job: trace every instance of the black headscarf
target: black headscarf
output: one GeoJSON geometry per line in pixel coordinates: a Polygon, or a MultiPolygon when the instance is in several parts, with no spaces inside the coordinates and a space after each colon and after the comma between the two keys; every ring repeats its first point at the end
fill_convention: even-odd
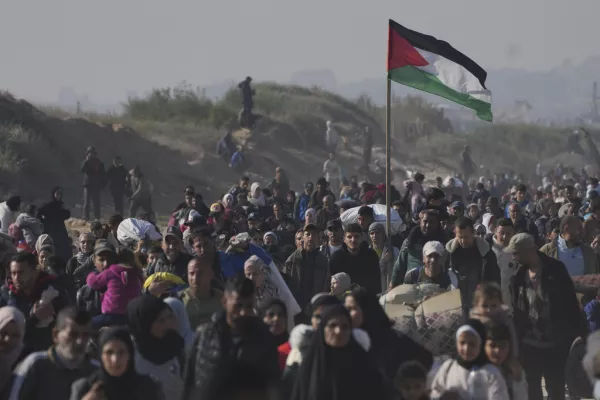
{"type": "Polygon", "coordinates": [[[371,339],[372,343],[376,343],[378,338],[383,337],[389,333],[393,324],[379,303],[377,298],[375,295],[363,288],[359,288],[352,291],[349,295],[353,297],[359,307],[361,308],[363,316],[363,324],[359,328],[367,332],[371,339]]]}
{"type": "Polygon", "coordinates": [[[383,382],[378,370],[374,368],[370,358],[367,353],[356,341],[351,332],[349,341],[346,346],[339,348],[330,347],[325,341],[325,328],[330,320],[337,317],[345,318],[351,328],[351,319],[349,313],[342,304],[327,306],[324,312],[321,323],[313,338],[305,358],[301,364],[299,374],[293,390],[292,400],[337,400],[360,399],[379,399],[384,397],[383,382]]]}
{"type": "Polygon", "coordinates": [[[474,319],[469,319],[466,324],[457,329],[456,340],[457,342],[461,332],[469,332],[478,336],[480,343],[479,355],[473,361],[468,361],[461,359],[459,355],[457,354],[456,360],[459,365],[466,369],[470,370],[476,367],[483,367],[484,365],[489,363],[485,350],[485,346],[487,338],[485,328],[485,327],[481,321],[474,319]]]}
{"type": "Polygon", "coordinates": [[[132,301],[128,306],[128,311],[129,329],[135,341],[136,347],[141,356],[147,360],[155,364],[160,365],[176,357],[180,357],[184,349],[184,339],[174,330],[169,330],[163,338],[158,338],[152,335],[150,331],[153,324],[162,310],[169,309],[168,305],[160,299],[150,295],[143,295],[132,301]]]}
{"type": "Polygon", "coordinates": [[[342,304],[338,298],[327,293],[320,293],[312,297],[311,301],[307,307],[306,312],[310,318],[318,307],[325,306],[337,305],[342,304]]]}
{"type": "MultiPolygon", "coordinates": [[[[261,320],[264,318],[267,312],[270,308],[274,306],[280,306],[287,321],[288,316],[288,312],[286,304],[281,300],[277,298],[273,297],[267,300],[260,306],[259,313],[261,320]]],[[[277,347],[285,343],[289,340],[289,334],[286,326],[286,331],[278,336],[274,336],[277,347]]]]}
{"type": "Polygon", "coordinates": [[[105,345],[110,341],[117,340],[125,344],[129,353],[129,364],[124,374],[118,377],[111,376],[105,369],[104,365],[96,372],[91,376],[90,384],[100,381],[103,381],[102,389],[107,399],[115,400],[126,399],[132,399],[136,390],[136,379],[139,377],[135,370],[135,366],[134,362],[135,356],[135,352],[134,345],[128,330],[124,328],[108,328],[100,333],[99,344],[101,354],[105,345]]]}

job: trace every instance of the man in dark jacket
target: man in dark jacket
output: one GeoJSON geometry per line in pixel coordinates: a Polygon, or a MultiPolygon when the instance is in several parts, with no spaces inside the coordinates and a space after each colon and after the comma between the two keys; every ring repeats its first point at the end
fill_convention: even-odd
{"type": "Polygon", "coordinates": [[[327,181],[323,176],[317,180],[316,185],[316,190],[312,193],[310,201],[308,207],[317,210],[321,207],[323,207],[323,201],[324,197],[328,196],[328,195],[332,197],[335,202],[335,195],[329,190],[327,181]]]}
{"type": "Polygon", "coordinates": [[[171,273],[178,276],[187,282],[187,266],[191,258],[184,250],[183,245],[183,239],[181,231],[178,227],[172,226],[167,229],[167,230],[163,238],[163,246],[164,254],[160,256],[158,260],[149,265],[147,269],[147,277],[158,272],[164,272],[171,273]]]}
{"type": "Polygon", "coordinates": [[[512,221],[516,233],[528,233],[535,238],[539,237],[538,230],[535,224],[524,215],[522,208],[518,203],[511,203],[507,208],[509,217],[512,221]]]}
{"type": "Polygon", "coordinates": [[[124,197],[126,193],[127,182],[128,174],[127,170],[123,165],[119,156],[114,156],[113,163],[107,170],[107,177],[109,189],[113,200],[115,213],[124,216],[124,197]]]}
{"type": "Polygon", "coordinates": [[[97,156],[96,149],[91,145],[87,150],[87,155],[85,160],[82,164],[81,171],[84,176],[83,180],[84,196],[83,218],[89,221],[90,207],[90,203],[93,203],[94,209],[94,219],[101,219],[100,203],[101,191],[105,184],[105,169],[104,165],[97,156]]]}
{"type": "Polygon", "coordinates": [[[455,239],[450,240],[446,245],[446,249],[449,254],[449,267],[456,275],[458,279],[458,287],[460,291],[463,310],[466,316],[469,316],[469,311],[472,306],[473,293],[479,284],[487,282],[494,282],[500,285],[501,281],[501,275],[495,254],[489,244],[483,239],[477,236],[475,232],[472,220],[466,217],[459,217],[455,222],[455,239]]]}
{"type": "Polygon", "coordinates": [[[294,207],[294,218],[298,221],[304,221],[306,209],[310,208],[311,197],[313,193],[313,182],[307,182],[304,186],[304,191],[296,200],[294,207]]]}
{"type": "Polygon", "coordinates": [[[150,183],[142,173],[139,166],[135,166],[130,172],[131,195],[130,202],[131,200],[129,213],[131,218],[135,218],[137,215],[137,210],[141,207],[145,212],[149,214],[153,221],[155,221],[154,211],[152,205],[152,189],[150,183]]]}
{"type": "Polygon", "coordinates": [[[26,327],[24,341],[26,353],[47,349],[52,343],[52,330],[56,313],[69,304],[68,296],[64,290],[56,284],[55,277],[37,269],[37,261],[34,255],[23,251],[12,257],[10,268],[10,277],[0,290],[0,307],[11,306],[18,308],[26,317],[26,327]],[[42,301],[42,293],[49,293],[43,296],[49,298],[48,294],[52,293],[54,297],[50,300],[42,301]]]}
{"type": "Polygon", "coordinates": [[[309,304],[310,300],[315,294],[329,291],[330,283],[329,263],[326,257],[319,250],[319,230],[316,225],[311,224],[304,226],[303,233],[303,248],[295,251],[287,260],[282,272],[290,277],[289,285],[291,290],[302,311],[309,304]]]}
{"type": "Polygon", "coordinates": [[[227,283],[223,299],[225,313],[215,314],[211,322],[199,328],[194,345],[187,361],[184,379],[185,384],[183,400],[198,399],[218,399],[223,398],[220,391],[230,371],[241,366],[251,367],[265,377],[271,383],[275,384],[280,378],[277,347],[274,339],[261,319],[255,316],[254,307],[254,284],[248,279],[241,277],[237,277],[227,283]]]}
{"type": "Polygon", "coordinates": [[[392,280],[390,285],[390,289],[403,283],[406,273],[412,269],[421,267],[423,264],[423,246],[430,241],[437,241],[445,244],[444,234],[440,224],[440,218],[439,213],[435,210],[426,210],[420,213],[420,217],[419,226],[414,227],[400,249],[400,253],[394,265],[392,273],[392,280]]]}
{"type": "Polygon", "coordinates": [[[542,378],[545,378],[547,394],[553,399],[565,399],[565,365],[573,341],[579,337],[585,337],[587,330],[584,318],[578,303],[573,283],[563,263],[538,251],[533,237],[525,232],[512,237],[506,251],[513,253],[513,259],[521,265],[511,283],[512,304],[516,332],[519,340],[519,354],[528,384],[528,399],[533,400],[543,400],[541,384],[542,378]]]}
{"type": "Polygon", "coordinates": [[[14,381],[8,398],[16,400],[62,400],[71,398],[71,388],[74,382],[82,378],[86,378],[98,370],[99,365],[97,361],[89,360],[86,356],[86,347],[92,334],[91,317],[87,312],[71,307],[67,307],[58,313],[55,327],[53,331],[53,346],[48,349],[31,354],[20,363],[14,372],[14,381]]]}
{"type": "Polygon", "coordinates": [[[347,273],[350,277],[352,282],[362,287],[375,294],[381,293],[381,277],[379,265],[379,259],[376,252],[370,248],[368,244],[363,241],[362,234],[363,234],[361,226],[357,224],[349,224],[345,230],[344,237],[345,245],[340,249],[334,252],[330,259],[330,271],[331,275],[343,272],[347,273]]]}

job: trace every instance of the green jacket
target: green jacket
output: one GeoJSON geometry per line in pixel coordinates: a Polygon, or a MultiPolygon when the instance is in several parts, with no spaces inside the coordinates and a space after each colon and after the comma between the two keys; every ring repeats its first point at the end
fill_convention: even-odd
{"type": "MultiPolygon", "coordinates": [[[[590,246],[584,243],[581,243],[580,247],[582,251],[584,260],[584,275],[596,274],[600,274],[600,258],[590,246]]],[[[558,239],[556,239],[551,242],[543,246],[540,251],[548,256],[557,260],[559,260],[558,253],[558,239]]]]}

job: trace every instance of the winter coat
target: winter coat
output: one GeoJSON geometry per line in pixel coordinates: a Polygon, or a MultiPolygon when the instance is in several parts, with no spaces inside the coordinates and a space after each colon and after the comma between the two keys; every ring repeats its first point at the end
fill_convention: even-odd
{"type": "Polygon", "coordinates": [[[89,287],[94,290],[105,291],[102,301],[102,314],[118,314],[123,315],[127,313],[127,307],[129,302],[141,295],[142,287],[141,271],[134,267],[119,264],[115,264],[97,274],[91,272],[87,277],[86,282],[89,287]]]}
{"type": "Polygon", "coordinates": [[[34,247],[37,240],[43,233],[43,225],[40,220],[25,213],[21,213],[17,218],[15,223],[21,230],[24,238],[26,242],[29,246],[34,247]]]}
{"type": "Polygon", "coordinates": [[[352,282],[375,294],[381,293],[381,275],[379,265],[379,259],[376,253],[373,249],[369,248],[367,244],[363,243],[356,255],[350,253],[345,245],[331,255],[330,262],[330,274],[334,275],[341,272],[347,273],[350,277],[352,282]]]}
{"type": "MultiPolygon", "coordinates": [[[[583,255],[584,263],[584,275],[596,274],[600,274],[600,259],[596,252],[587,244],[583,243],[579,246],[583,255]]],[[[558,238],[549,243],[543,246],[540,251],[548,256],[553,258],[559,261],[558,248],[558,238]]]]}
{"type": "MultiPolygon", "coordinates": [[[[469,375],[471,371],[466,369],[461,366],[454,360],[447,360],[442,365],[435,375],[431,387],[431,399],[439,399],[444,392],[449,390],[456,391],[462,399],[470,399],[469,384],[469,375]]],[[[508,389],[504,378],[500,370],[491,364],[487,364],[478,370],[482,377],[485,383],[483,387],[487,389],[487,400],[510,400],[508,389]]]]}
{"type": "Polygon", "coordinates": [[[15,217],[16,212],[12,212],[6,202],[2,202],[4,203],[0,203],[0,232],[5,234],[9,234],[9,227],[12,223],[15,217]]]}
{"type": "MultiPolygon", "coordinates": [[[[305,211],[309,208],[309,204],[311,200],[311,196],[303,192],[297,199],[294,208],[294,218],[298,221],[304,221],[305,217],[305,211]]],[[[8,225],[7,228],[8,230],[8,225]]]]}
{"type": "Polygon", "coordinates": [[[112,165],[108,169],[106,173],[109,187],[111,193],[118,195],[118,194],[123,195],[126,191],[127,184],[128,172],[124,166],[119,166],[112,165]]]}
{"type": "MultiPolygon", "coordinates": [[[[160,382],[156,381],[149,376],[145,375],[137,375],[135,382],[134,396],[129,399],[131,400],[166,400],[160,382]]],[[[82,400],[92,387],[95,381],[87,377],[86,378],[82,378],[74,382],[71,388],[71,395],[69,400],[82,400]]]]}
{"type": "Polygon", "coordinates": [[[61,256],[65,260],[72,258],[72,253],[69,241],[69,236],[65,225],[65,221],[70,218],[71,214],[69,210],[65,208],[64,203],[56,200],[52,200],[39,208],[37,217],[43,224],[44,232],[52,237],[53,242],[56,254],[61,256]]]}
{"type": "MultiPolygon", "coordinates": [[[[541,290],[545,295],[549,309],[551,328],[553,335],[553,340],[556,344],[570,346],[575,338],[586,335],[587,329],[584,318],[577,299],[573,282],[563,263],[540,252],[538,253],[542,263],[541,290]]],[[[514,320],[518,338],[522,339],[532,325],[529,315],[529,304],[526,293],[526,280],[527,268],[520,266],[511,283],[511,292],[514,320]]]]}
{"type": "Polygon", "coordinates": [[[26,317],[26,328],[24,340],[25,348],[26,353],[48,349],[53,344],[52,330],[54,326],[54,321],[47,326],[37,326],[41,322],[33,313],[33,305],[40,301],[42,293],[51,287],[59,292],[59,296],[52,300],[52,304],[57,315],[61,309],[70,304],[65,290],[56,284],[55,277],[44,272],[39,272],[31,294],[27,296],[24,292],[17,290],[9,279],[0,289],[0,307],[11,306],[18,308],[26,317]]]}
{"type": "Polygon", "coordinates": [[[281,375],[278,360],[278,353],[275,340],[261,319],[253,317],[247,321],[244,335],[234,338],[226,319],[225,313],[214,314],[211,322],[199,328],[194,345],[186,363],[186,369],[184,377],[185,386],[183,399],[187,400],[196,399],[214,399],[221,398],[219,392],[225,383],[229,372],[239,365],[244,365],[254,369],[263,375],[269,383],[278,383],[281,375]]]}
{"type": "Polygon", "coordinates": [[[512,254],[508,253],[504,251],[505,247],[496,241],[496,239],[492,237],[492,249],[495,253],[501,277],[500,284],[502,290],[503,302],[511,308],[512,302],[510,288],[511,279],[516,273],[518,268],[517,264],[513,261],[512,254]]]}
{"type": "Polygon", "coordinates": [[[449,254],[449,268],[457,275],[459,289],[461,293],[461,301],[464,309],[468,310],[472,304],[472,296],[476,288],[480,283],[489,282],[501,283],[501,275],[495,254],[485,240],[475,236],[474,249],[463,249],[455,238],[451,240],[446,244],[446,249],[449,254]],[[478,258],[467,260],[469,264],[465,264],[465,257],[474,257],[478,258]],[[475,268],[467,268],[475,265],[479,266],[475,268]]]}
{"type": "Polygon", "coordinates": [[[302,249],[297,249],[287,260],[283,268],[283,273],[287,274],[290,278],[289,286],[293,294],[301,309],[304,309],[314,295],[318,293],[325,292],[329,290],[331,275],[329,269],[329,263],[327,258],[317,249],[309,253],[302,249]],[[311,282],[305,284],[304,279],[309,279],[305,275],[312,277],[311,282]]]}
{"type": "Polygon", "coordinates": [[[97,271],[96,267],[94,263],[94,259],[93,255],[91,255],[80,265],[78,261],[77,256],[71,258],[67,264],[67,274],[72,276],[75,287],[78,290],[86,284],[86,280],[88,275],[92,272],[97,271]]]}

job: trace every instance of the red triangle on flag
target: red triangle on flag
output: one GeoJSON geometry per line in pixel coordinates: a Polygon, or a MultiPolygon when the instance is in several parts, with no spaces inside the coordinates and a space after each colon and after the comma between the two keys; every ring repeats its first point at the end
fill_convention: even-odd
{"type": "Polygon", "coordinates": [[[415,48],[390,25],[389,27],[388,48],[388,54],[387,71],[406,66],[426,66],[429,64],[415,48]]]}

